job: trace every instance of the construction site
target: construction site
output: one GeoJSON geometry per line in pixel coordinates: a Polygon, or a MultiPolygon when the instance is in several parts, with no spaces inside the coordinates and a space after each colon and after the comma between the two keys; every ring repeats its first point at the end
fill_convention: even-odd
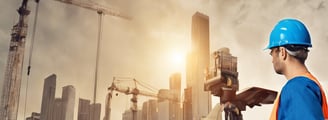
{"type": "MultiPolygon", "coordinates": [[[[186,1],[175,2],[143,1],[139,3],[127,4],[132,1],[44,0],[18,0],[9,4],[16,8],[1,16],[9,14],[15,18],[13,23],[1,24],[0,75],[1,96],[0,101],[0,120],[232,120],[267,119],[274,101],[283,82],[275,82],[279,78],[273,77],[271,62],[266,57],[262,62],[262,51],[250,47],[262,48],[259,42],[247,43],[256,35],[248,36],[242,36],[250,33],[246,24],[249,18],[243,18],[244,10],[252,15],[252,11],[245,6],[256,6],[253,2],[237,4],[225,2],[202,1],[187,5],[186,1]],[[224,5],[238,6],[239,10],[233,17],[229,12],[216,12],[221,10],[232,11],[236,9],[229,9],[224,5]],[[243,32],[234,32],[235,37],[228,36],[232,30],[239,30],[243,32]]],[[[261,42],[265,43],[266,33],[262,31],[263,37],[261,42]]],[[[325,78],[324,74],[318,72],[319,76],[325,78]]],[[[268,28],[268,24],[262,23],[268,28]]],[[[254,26],[255,30],[260,29],[254,26]]],[[[307,3],[297,3],[301,5],[307,3]]]]}

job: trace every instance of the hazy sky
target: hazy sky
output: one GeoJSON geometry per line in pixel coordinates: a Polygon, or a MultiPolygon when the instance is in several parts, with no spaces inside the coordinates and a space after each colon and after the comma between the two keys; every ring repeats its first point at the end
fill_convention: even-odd
{"type": "MultiPolygon", "coordinates": [[[[190,47],[191,39],[191,17],[197,11],[208,15],[210,19],[210,43],[211,51],[224,47],[229,47],[232,54],[238,57],[238,69],[241,89],[253,86],[258,86],[279,91],[286,81],[284,77],[274,73],[268,51],[263,51],[267,44],[269,34],[276,22],[283,18],[290,17],[300,19],[308,26],[312,39],[313,47],[306,63],[310,70],[321,82],[327,91],[328,75],[325,71],[328,66],[328,55],[323,51],[328,51],[328,26],[324,24],[328,19],[327,11],[328,2],[323,0],[216,0],[110,0],[92,0],[113,8],[132,17],[130,21],[107,15],[103,17],[103,27],[98,78],[99,82],[98,87],[97,102],[102,103],[102,111],[104,111],[104,103],[107,90],[114,76],[132,77],[150,84],[157,88],[168,88],[168,81],[170,74],[179,71],[184,73],[183,65],[174,64],[169,57],[176,53],[187,53],[190,47]]],[[[56,97],[61,97],[62,87],[68,85],[73,85],[76,89],[76,106],[78,106],[78,98],[93,99],[94,74],[95,66],[98,19],[96,12],[50,0],[40,0],[39,15],[32,62],[32,70],[28,89],[27,108],[27,116],[32,112],[40,112],[43,83],[44,78],[54,73],[57,77],[57,86],[56,97]]],[[[0,7],[0,86],[2,87],[4,71],[7,58],[11,31],[12,27],[18,20],[17,10],[22,0],[2,0],[0,7]]],[[[124,110],[129,108],[131,96],[120,94],[112,99],[112,119],[119,120],[124,110]]],[[[264,107],[255,107],[244,112],[244,119],[267,119],[271,111],[272,105],[264,105],[264,107]]],[[[27,59],[35,11],[35,3],[30,0],[29,4],[31,11],[29,18],[29,27],[28,31],[25,57],[27,59]]],[[[22,92],[18,119],[23,119],[25,92],[22,92]]],[[[22,85],[21,89],[24,91],[26,86],[26,69],[27,61],[25,61],[22,85]]],[[[142,103],[146,98],[140,96],[139,109],[142,103]]],[[[212,102],[217,103],[216,99],[212,102]]]]}

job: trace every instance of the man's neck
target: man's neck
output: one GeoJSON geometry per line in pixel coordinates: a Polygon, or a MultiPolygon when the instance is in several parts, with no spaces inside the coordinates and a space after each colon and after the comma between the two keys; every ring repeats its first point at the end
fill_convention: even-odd
{"type": "Polygon", "coordinates": [[[298,76],[302,76],[306,73],[309,72],[305,65],[304,64],[294,63],[296,64],[292,64],[286,67],[286,73],[284,74],[287,80],[289,80],[293,78],[298,76]]]}

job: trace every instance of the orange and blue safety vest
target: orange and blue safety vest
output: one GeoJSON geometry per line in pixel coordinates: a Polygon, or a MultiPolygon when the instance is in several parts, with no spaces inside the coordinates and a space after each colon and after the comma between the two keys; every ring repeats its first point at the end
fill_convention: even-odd
{"type": "Polygon", "coordinates": [[[328,120],[328,109],[326,97],[323,89],[319,82],[314,76],[309,73],[307,73],[302,76],[296,77],[288,81],[275,101],[273,109],[271,115],[270,120],[293,120],[297,119],[312,120],[316,120],[323,119],[328,120]]]}

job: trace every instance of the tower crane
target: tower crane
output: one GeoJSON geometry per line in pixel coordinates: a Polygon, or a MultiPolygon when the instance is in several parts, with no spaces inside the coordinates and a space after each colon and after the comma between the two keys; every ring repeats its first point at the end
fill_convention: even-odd
{"type": "MultiPolygon", "coordinates": [[[[27,27],[28,15],[30,14],[30,10],[28,8],[28,0],[23,0],[21,5],[17,11],[19,14],[19,20],[17,24],[13,26],[12,30],[10,43],[9,50],[4,78],[4,83],[2,89],[2,94],[0,102],[0,116],[1,120],[15,120],[17,119],[19,102],[20,91],[22,75],[22,71],[24,58],[25,45],[25,41],[27,34],[27,27]]],[[[38,0],[34,0],[38,3],[40,1],[38,0]]]]}
{"type": "Polygon", "coordinates": [[[131,110],[133,113],[133,120],[136,120],[137,118],[137,105],[138,99],[137,101],[137,96],[140,95],[148,97],[151,97],[163,100],[167,100],[177,102],[179,102],[178,98],[175,98],[172,94],[164,93],[159,92],[158,94],[141,90],[137,88],[137,83],[140,82],[135,79],[133,79],[135,86],[136,87],[128,87],[120,86],[115,83],[118,79],[114,77],[111,85],[108,89],[109,92],[108,92],[106,100],[105,113],[105,115],[104,120],[110,120],[111,108],[111,102],[113,91],[116,91],[128,95],[132,94],[132,98],[130,99],[132,103],[131,110]]]}
{"type": "Polygon", "coordinates": [[[103,14],[107,15],[106,14],[128,20],[131,20],[131,17],[127,16],[124,15],[119,12],[107,7],[101,5],[93,2],[92,1],[88,1],[72,0],[54,0],[60,2],[67,4],[69,4],[84,8],[90,10],[95,11],[98,13],[99,17],[98,31],[97,48],[96,60],[95,75],[94,90],[94,94],[93,99],[94,105],[96,102],[97,85],[98,79],[98,68],[100,52],[100,46],[102,31],[102,18],[103,14]]]}
{"type": "MultiPolygon", "coordinates": [[[[21,82],[24,57],[25,45],[25,40],[26,38],[28,25],[27,24],[28,19],[27,19],[30,12],[27,5],[29,0],[22,0],[22,3],[18,10],[19,16],[19,20],[17,24],[13,26],[12,30],[8,56],[7,61],[6,68],[4,76],[4,81],[2,89],[2,95],[0,101],[0,116],[1,120],[15,120],[17,119],[21,82]]],[[[125,19],[131,19],[130,17],[122,15],[118,12],[111,9],[98,4],[94,3],[90,1],[86,2],[75,0],[55,0],[57,1],[78,6],[91,10],[96,11],[99,15],[99,30],[98,34],[97,55],[96,63],[95,80],[95,84],[94,101],[96,100],[97,74],[99,53],[100,49],[99,48],[101,37],[102,14],[106,14],[118,17],[125,19]]],[[[29,65],[27,74],[29,75],[31,66],[29,65]]],[[[35,2],[39,3],[39,0],[35,0],[35,2]]],[[[33,43],[30,45],[33,46],[33,43]]],[[[26,100],[25,105],[26,107],[26,100]]],[[[30,56],[31,58],[31,53],[30,56]]],[[[24,113],[25,115],[25,110],[24,113]]]]}
{"type": "Polygon", "coordinates": [[[95,104],[96,102],[96,95],[97,81],[98,67],[100,51],[100,47],[102,28],[102,16],[107,14],[113,16],[114,16],[128,20],[131,20],[131,17],[124,15],[119,12],[112,9],[90,1],[72,0],[54,0],[60,2],[67,4],[69,4],[84,8],[90,10],[95,11],[97,12],[99,16],[98,33],[97,50],[96,59],[95,76],[94,93],[94,97],[93,100],[95,104]]]}

